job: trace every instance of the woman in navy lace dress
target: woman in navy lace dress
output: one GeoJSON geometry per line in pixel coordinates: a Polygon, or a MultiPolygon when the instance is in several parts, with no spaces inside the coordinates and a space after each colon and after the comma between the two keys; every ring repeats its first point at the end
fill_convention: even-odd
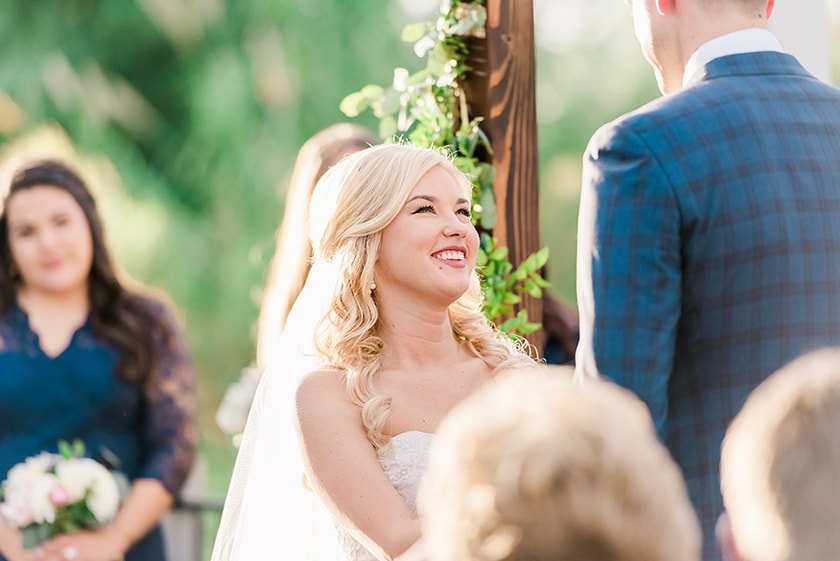
{"type": "Polygon", "coordinates": [[[197,404],[193,366],[171,315],[164,303],[123,284],[106,247],[101,222],[92,196],[78,175],[61,162],[45,161],[27,166],[12,177],[0,216],[0,479],[18,462],[44,451],[56,452],[58,440],[83,440],[88,455],[124,472],[132,483],[113,523],[94,531],[82,531],[57,537],[34,549],[22,550],[20,534],[0,520],[0,559],[15,561],[159,561],[165,558],[159,521],[172,504],[192,465],[197,438],[196,415],[197,404]]]}

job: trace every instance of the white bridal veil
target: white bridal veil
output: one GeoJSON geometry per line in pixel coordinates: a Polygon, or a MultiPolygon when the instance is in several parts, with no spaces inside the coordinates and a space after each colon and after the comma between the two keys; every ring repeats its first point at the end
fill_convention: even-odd
{"type": "MultiPolygon", "coordinates": [[[[313,336],[316,323],[328,304],[335,287],[336,277],[333,266],[321,260],[316,260],[290,313],[282,336],[277,361],[269,366],[263,374],[249,414],[230,484],[212,556],[212,561],[270,561],[279,560],[308,561],[331,561],[341,558],[331,518],[315,494],[304,487],[302,462],[292,420],[294,391],[301,375],[316,368],[321,362],[314,347],[313,336]]],[[[313,247],[318,247],[321,235],[334,208],[338,185],[327,177],[336,175],[328,172],[313,192],[311,207],[319,210],[310,225],[313,247]]]]}
{"type": "Polygon", "coordinates": [[[322,561],[340,559],[335,531],[328,513],[315,494],[303,486],[303,468],[292,420],[294,390],[300,376],[320,364],[311,341],[315,322],[333,289],[328,264],[320,263],[313,266],[303,290],[291,312],[281,341],[283,358],[264,372],[250,411],[228,491],[211,561],[267,561],[271,560],[322,561]]]}

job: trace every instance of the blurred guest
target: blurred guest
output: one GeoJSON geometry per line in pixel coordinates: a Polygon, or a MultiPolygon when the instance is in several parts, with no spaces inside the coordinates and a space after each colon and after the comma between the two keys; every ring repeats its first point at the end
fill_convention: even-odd
{"type": "Polygon", "coordinates": [[[283,331],[289,312],[307,277],[313,253],[308,230],[309,201],[315,185],[326,170],[345,156],[378,143],[378,139],[364,127],[348,123],[339,123],[321,130],[304,143],[298,154],[287,191],[283,219],[277,234],[275,254],[270,267],[260,310],[257,340],[257,366],[263,368],[277,358],[273,354],[278,347],[277,342],[283,331]]]}
{"type": "Polygon", "coordinates": [[[174,502],[193,462],[197,438],[194,370],[174,320],[165,303],[124,282],[107,248],[103,228],[93,197],[79,175],[60,161],[40,161],[22,168],[11,177],[0,216],[0,457],[0,474],[5,474],[15,464],[44,451],[57,452],[58,441],[82,440],[87,454],[126,474],[131,484],[114,521],[105,527],[54,537],[35,549],[23,550],[20,534],[0,521],[0,558],[10,561],[46,560],[51,561],[158,561],[165,558],[159,521],[174,502]]]}
{"type": "Polygon", "coordinates": [[[840,551],[840,533],[836,530],[840,515],[840,440],[837,435],[840,424],[840,348],[834,347],[811,352],[795,360],[772,375],[754,390],[727,431],[722,448],[721,469],[722,490],[726,513],[719,519],[717,533],[725,561],[826,561],[837,559],[840,551]]]}
{"type": "Polygon", "coordinates": [[[277,236],[274,255],[263,294],[257,332],[256,367],[243,369],[239,380],[230,385],[217,412],[216,422],[227,433],[236,435],[243,430],[249,409],[262,373],[269,364],[281,360],[278,343],[290,311],[307,278],[312,257],[312,249],[308,234],[309,201],[315,185],[324,172],[344,156],[378,143],[378,139],[364,127],[348,123],[338,123],[321,130],[304,143],[298,154],[286,194],[284,215],[277,236]]]}
{"type": "Polygon", "coordinates": [[[658,441],[646,406],[631,393],[602,380],[589,380],[583,385],[573,384],[571,367],[517,368],[496,378],[458,405],[439,426],[418,498],[422,524],[422,547],[413,548],[405,559],[426,557],[430,561],[678,561],[698,561],[700,553],[700,529],[678,467],[658,441]]]}

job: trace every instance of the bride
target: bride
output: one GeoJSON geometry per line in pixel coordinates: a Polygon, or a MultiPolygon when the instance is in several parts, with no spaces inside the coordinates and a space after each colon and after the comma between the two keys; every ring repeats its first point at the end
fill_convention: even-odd
{"type": "Polygon", "coordinates": [[[532,361],[505,336],[495,331],[480,311],[480,287],[474,268],[479,239],[470,221],[471,185],[445,155],[430,149],[396,144],[371,147],[345,158],[320,179],[310,204],[310,231],[316,255],[307,283],[293,310],[280,345],[288,361],[263,376],[240,448],[212,560],[310,559],[389,560],[406,551],[421,535],[414,499],[433,434],[443,417],[458,403],[502,368],[532,361]]]}

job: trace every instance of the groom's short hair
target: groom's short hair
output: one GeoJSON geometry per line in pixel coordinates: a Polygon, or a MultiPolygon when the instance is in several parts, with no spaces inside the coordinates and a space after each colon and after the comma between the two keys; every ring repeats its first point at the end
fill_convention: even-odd
{"type": "Polygon", "coordinates": [[[530,367],[501,375],[459,405],[441,424],[419,495],[424,541],[430,561],[465,561],[475,559],[487,561],[552,561],[556,560],[595,561],[694,561],[700,558],[700,529],[678,467],[657,438],[646,406],[630,392],[602,380],[587,380],[582,386],[572,381],[571,369],[530,367]]]}
{"type": "Polygon", "coordinates": [[[837,558],[840,547],[840,531],[836,528],[840,517],[840,370],[840,347],[815,351],[798,358],[769,377],[753,391],[727,431],[722,448],[721,473],[722,492],[736,550],[742,557],[751,561],[820,561],[837,558]]]}

